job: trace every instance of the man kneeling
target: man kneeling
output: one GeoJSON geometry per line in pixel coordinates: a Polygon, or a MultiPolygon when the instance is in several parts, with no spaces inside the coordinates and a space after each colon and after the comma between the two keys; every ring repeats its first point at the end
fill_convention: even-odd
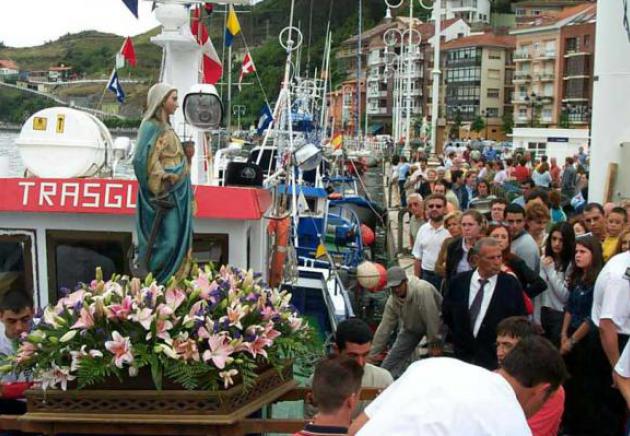
{"type": "Polygon", "coordinates": [[[312,393],[318,411],[313,420],[293,436],[313,436],[346,435],[352,419],[352,415],[359,399],[363,369],[355,360],[344,356],[326,358],[318,363],[314,371],[312,393]]]}

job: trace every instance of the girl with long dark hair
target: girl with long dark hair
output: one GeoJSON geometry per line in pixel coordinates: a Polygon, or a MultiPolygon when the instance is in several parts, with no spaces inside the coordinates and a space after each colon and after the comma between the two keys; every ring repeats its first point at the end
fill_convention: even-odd
{"type": "Polygon", "coordinates": [[[547,338],[553,342],[556,346],[560,347],[560,336],[564,315],[564,309],[567,303],[569,296],[567,281],[570,274],[575,253],[575,236],[572,225],[564,221],[553,225],[545,244],[541,267],[540,275],[547,284],[547,288],[537,300],[536,305],[540,310],[540,321],[547,338]]]}

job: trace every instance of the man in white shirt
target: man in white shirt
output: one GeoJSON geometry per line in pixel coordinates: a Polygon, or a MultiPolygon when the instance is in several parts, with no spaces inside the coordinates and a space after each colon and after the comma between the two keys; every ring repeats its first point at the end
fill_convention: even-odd
{"type": "Polygon", "coordinates": [[[540,409],[548,397],[554,393],[567,377],[566,369],[560,353],[547,341],[537,336],[522,339],[506,357],[501,368],[496,373],[450,358],[438,358],[422,360],[409,367],[405,374],[373,401],[352,425],[349,434],[362,436],[381,435],[412,436],[418,435],[463,436],[527,436],[531,435],[526,419],[540,409]]]}
{"type": "Polygon", "coordinates": [[[599,329],[601,343],[610,364],[613,368],[619,359],[620,353],[628,339],[630,332],[630,278],[626,276],[626,271],[630,266],[630,252],[623,252],[610,259],[600,273],[595,284],[591,317],[592,321],[599,329]]]}
{"type": "Polygon", "coordinates": [[[621,356],[614,368],[613,377],[616,385],[626,402],[626,408],[630,409],[630,344],[627,344],[625,347],[621,356]]]}
{"type": "Polygon", "coordinates": [[[444,195],[432,194],[425,199],[425,209],[430,221],[421,226],[416,237],[413,248],[412,253],[415,259],[414,270],[415,275],[429,282],[438,290],[441,288],[441,278],[435,271],[435,267],[438,256],[443,243],[450,235],[444,226],[443,221],[447,208],[447,201],[444,195]]]}
{"type": "Polygon", "coordinates": [[[32,323],[34,313],[32,299],[24,292],[13,290],[5,294],[0,301],[0,354],[5,356],[13,354],[16,350],[17,341],[22,334],[29,331],[32,323]]]}

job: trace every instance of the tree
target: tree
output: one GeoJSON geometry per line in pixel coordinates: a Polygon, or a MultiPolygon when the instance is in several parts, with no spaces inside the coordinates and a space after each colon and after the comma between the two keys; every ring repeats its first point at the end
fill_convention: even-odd
{"type": "Polygon", "coordinates": [[[473,121],[471,126],[471,130],[477,133],[481,132],[485,127],[485,122],[483,118],[482,117],[478,115],[473,121]]]}
{"type": "Polygon", "coordinates": [[[569,115],[567,111],[568,110],[562,110],[560,116],[559,122],[559,126],[562,128],[570,128],[569,115]]]}
{"type": "Polygon", "coordinates": [[[455,138],[459,138],[459,134],[462,123],[461,111],[457,110],[455,116],[454,120],[449,132],[450,136],[455,138]]]}
{"type": "Polygon", "coordinates": [[[513,132],[514,123],[513,119],[513,115],[511,112],[505,111],[502,118],[502,130],[505,135],[509,134],[513,132]]]}

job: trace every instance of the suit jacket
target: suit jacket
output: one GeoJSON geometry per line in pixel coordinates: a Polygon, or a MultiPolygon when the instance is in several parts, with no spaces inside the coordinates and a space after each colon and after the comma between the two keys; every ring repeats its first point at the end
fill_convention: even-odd
{"type": "Polygon", "coordinates": [[[452,278],[456,273],[457,267],[462,258],[466,255],[462,245],[463,237],[459,236],[451,240],[447,247],[446,258],[446,266],[445,271],[447,279],[452,278]]]}
{"type": "Polygon", "coordinates": [[[524,303],[521,286],[518,280],[511,275],[503,272],[499,273],[494,291],[487,311],[483,319],[478,333],[475,338],[470,322],[469,301],[470,285],[474,270],[456,275],[451,281],[448,291],[443,300],[442,313],[444,322],[448,326],[454,346],[455,357],[467,362],[481,366],[492,370],[497,368],[496,347],[496,328],[500,321],[511,316],[526,316],[526,309],[524,303]]]}

